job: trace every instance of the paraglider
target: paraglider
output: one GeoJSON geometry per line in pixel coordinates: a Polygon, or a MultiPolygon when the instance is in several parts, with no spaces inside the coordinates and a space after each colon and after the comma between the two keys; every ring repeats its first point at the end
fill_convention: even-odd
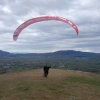
{"type": "Polygon", "coordinates": [[[49,72],[49,70],[51,67],[52,66],[47,66],[47,65],[43,67],[44,73],[44,77],[47,77],[49,72]]]}
{"type": "Polygon", "coordinates": [[[16,41],[21,31],[25,28],[31,24],[38,22],[52,20],[61,21],[66,23],[72,26],[75,30],[77,35],[78,35],[78,29],[76,25],[71,21],[65,18],[64,18],[57,16],[41,16],[43,17],[38,17],[30,19],[21,24],[15,31],[13,35],[13,40],[16,41]]]}

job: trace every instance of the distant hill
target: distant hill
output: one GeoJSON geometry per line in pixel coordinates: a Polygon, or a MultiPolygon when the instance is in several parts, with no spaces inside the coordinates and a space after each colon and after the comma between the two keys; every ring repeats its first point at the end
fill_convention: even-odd
{"type": "Polygon", "coordinates": [[[95,57],[100,56],[99,52],[97,55],[97,53],[85,52],[77,51],[69,50],[67,51],[58,51],[53,54],[58,55],[60,55],[65,56],[65,55],[69,57],[95,57]]]}
{"type": "Polygon", "coordinates": [[[5,51],[4,51],[0,50],[0,57],[7,57],[13,54],[10,53],[5,51]]]}
{"type": "Polygon", "coordinates": [[[61,66],[64,66],[65,69],[76,70],[86,71],[87,72],[100,73],[100,54],[88,52],[83,52],[70,50],[66,51],[59,51],[48,53],[33,53],[19,54],[11,53],[3,51],[0,50],[0,58],[4,58],[5,59],[0,59],[0,74],[5,73],[13,71],[28,69],[39,68],[43,67],[45,64],[50,65],[52,65],[53,68],[61,68],[61,66]]]}
{"type": "Polygon", "coordinates": [[[86,52],[76,51],[70,50],[62,51],[64,50],[60,51],[59,51],[48,53],[24,53],[26,54],[20,53],[15,53],[17,54],[14,53],[10,53],[5,51],[1,51],[0,49],[0,57],[18,57],[27,56],[25,57],[29,56],[32,57],[30,56],[35,57],[100,57],[100,53],[96,53],[86,52]]]}

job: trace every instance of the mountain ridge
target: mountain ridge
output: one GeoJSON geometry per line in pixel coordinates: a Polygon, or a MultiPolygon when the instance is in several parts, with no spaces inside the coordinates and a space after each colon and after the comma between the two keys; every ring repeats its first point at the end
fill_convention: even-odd
{"type": "Polygon", "coordinates": [[[62,50],[53,52],[45,53],[23,53],[25,54],[21,53],[8,53],[10,52],[0,50],[0,57],[12,57],[25,56],[32,56],[37,57],[35,56],[44,57],[42,56],[47,57],[51,57],[49,56],[53,57],[57,57],[60,56],[65,57],[63,56],[72,57],[100,57],[100,53],[86,52],[79,51],[69,50],[62,50]]]}

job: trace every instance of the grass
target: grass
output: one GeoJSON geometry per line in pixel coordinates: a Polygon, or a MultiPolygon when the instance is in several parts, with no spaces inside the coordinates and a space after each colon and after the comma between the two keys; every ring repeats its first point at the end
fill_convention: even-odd
{"type": "Polygon", "coordinates": [[[0,100],[100,100],[100,75],[85,72],[77,71],[66,70],[56,69],[50,69],[49,75],[48,78],[44,78],[43,75],[43,70],[41,69],[36,69],[38,70],[33,70],[21,72],[5,74],[4,75],[0,75],[0,100]]]}

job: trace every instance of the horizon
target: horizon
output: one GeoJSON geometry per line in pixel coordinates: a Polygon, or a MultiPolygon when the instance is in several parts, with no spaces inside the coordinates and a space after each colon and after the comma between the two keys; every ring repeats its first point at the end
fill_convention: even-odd
{"type": "Polygon", "coordinates": [[[70,51],[74,52],[72,51],[77,52],[90,53],[100,54],[100,53],[90,52],[82,51],[70,50],[60,50],[52,52],[38,52],[40,53],[34,52],[11,52],[0,50],[1,51],[10,53],[17,54],[28,54],[33,53],[37,54],[41,54],[45,53],[43,54],[48,53],[53,53],[58,52],[62,52],[66,51],[66,52],[70,51]]]}

